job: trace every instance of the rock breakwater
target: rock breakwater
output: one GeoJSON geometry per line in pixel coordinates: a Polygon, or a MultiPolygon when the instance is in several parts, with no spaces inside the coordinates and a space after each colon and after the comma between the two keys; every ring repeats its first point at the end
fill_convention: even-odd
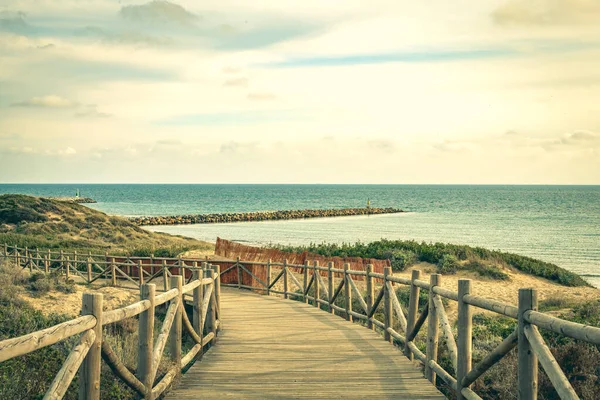
{"type": "Polygon", "coordinates": [[[97,203],[97,201],[91,198],[87,197],[49,197],[49,199],[66,202],[82,204],[97,203]]]}
{"type": "Polygon", "coordinates": [[[399,213],[405,212],[403,210],[395,208],[347,208],[343,209],[329,209],[295,210],[265,211],[212,214],[170,216],[159,216],[133,217],[129,220],[137,225],[168,225],[191,224],[242,222],[297,219],[320,218],[349,216],[366,215],[373,215],[399,213]]]}

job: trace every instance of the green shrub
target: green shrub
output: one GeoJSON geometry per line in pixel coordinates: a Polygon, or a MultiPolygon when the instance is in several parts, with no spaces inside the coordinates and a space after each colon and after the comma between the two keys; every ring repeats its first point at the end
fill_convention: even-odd
{"type": "Polygon", "coordinates": [[[578,303],[573,301],[573,300],[561,297],[551,297],[546,299],[539,301],[538,307],[541,312],[545,311],[560,310],[568,308],[574,308],[578,303]]]}
{"type": "Polygon", "coordinates": [[[59,282],[55,284],[55,290],[67,294],[69,294],[77,292],[76,288],[73,282],[59,282]]]}
{"type": "Polygon", "coordinates": [[[455,274],[459,267],[458,260],[456,256],[448,254],[445,254],[440,260],[437,265],[437,272],[443,274],[455,274]]]}
{"type": "Polygon", "coordinates": [[[483,277],[488,277],[492,279],[499,280],[509,280],[509,275],[496,266],[490,265],[485,264],[479,261],[472,261],[467,263],[460,267],[462,269],[472,271],[477,273],[483,277]]]}
{"type": "Polygon", "coordinates": [[[48,292],[54,289],[54,286],[52,281],[48,279],[40,279],[35,281],[31,282],[28,288],[32,291],[37,295],[43,294],[48,292]]]}
{"type": "Polygon", "coordinates": [[[389,251],[387,257],[390,261],[391,266],[393,271],[403,271],[407,268],[416,263],[416,255],[412,252],[401,250],[394,250],[390,252],[389,251]]]}
{"type": "Polygon", "coordinates": [[[131,256],[140,257],[150,257],[154,255],[155,255],[154,251],[155,250],[149,247],[140,247],[133,249],[131,252],[131,256]]]}
{"type": "MultiPolygon", "coordinates": [[[[307,246],[271,246],[281,250],[298,253],[307,252],[325,256],[356,257],[386,259],[395,251],[402,251],[414,254],[417,260],[437,264],[441,262],[444,256],[450,255],[461,261],[488,262],[514,268],[523,272],[536,276],[542,277],[566,286],[590,286],[587,282],[578,275],[552,264],[524,256],[476,247],[441,243],[433,243],[382,239],[368,244],[358,242],[354,244],[332,244],[328,243],[316,244],[312,243],[307,246]]],[[[480,268],[476,272],[502,281],[507,278],[501,270],[494,270],[486,267],[480,268]]],[[[480,265],[486,266],[487,262],[480,265]]]]}

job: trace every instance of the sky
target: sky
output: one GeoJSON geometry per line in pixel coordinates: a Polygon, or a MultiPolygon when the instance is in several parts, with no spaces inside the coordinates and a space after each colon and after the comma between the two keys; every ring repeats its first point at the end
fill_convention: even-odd
{"type": "Polygon", "coordinates": [[[0,183],[274,183],[503,184],[600,184],[600,2],[596,0],[432,0],[425,2],[397,0],[206,0],[200,1],[59,0],[0,0],[0,183]]]}

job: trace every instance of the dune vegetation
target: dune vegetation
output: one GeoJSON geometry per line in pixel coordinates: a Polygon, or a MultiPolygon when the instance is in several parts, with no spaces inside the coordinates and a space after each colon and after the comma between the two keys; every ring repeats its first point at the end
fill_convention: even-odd
{"type": "Polygon", "coordinates": [[[114,254],[173,256],[186,251],[212,249],[212,244],[185,237],[147,231],[135,225],[125,218],[109,215],[78,204],[49,199],[13,194],[0,196],[0,243],[6,243],[12,246],[46,249],[60,248],[77,249],[83,251],[109,251],[114,254]]]}
{"type": "Polygon", "coordinates": [[[589,286],[581,276],[550,263],[520,255],[482,248],[463,245],[382,239],[371,243],[339,244],[322,243],[305,246],[274,246],[280,250],[300,253],[305,251],[325,256],[356,257],[383,259],[390,259],[393,271],[402,271],[420,262],[425,262],[436,265],[438,272],[442,274],[453,274],[459,271],[468,271],[476,273],[480,276],[498,280],[506,280],[510,277],[502,270],[513,269],[552,281],[565,286],[589,286]]]}
{"type": "MultiPolygon", "coordinates": [[[[212,244],[183,237],[146,231],[121,217],[111,216],[75,203],[21,195],[1,195],[0,200],[0,242],[13,246],[46,249],[74,249],[99,253],[124,254],[143,256],[150,255],[173,257],[185,251],[205,251],[213,248],[212,244]]],[[[50,300],[66,294],[77,295],[81,285],[58,274],[33,273],[16,266],[13,261],[0,259],[0,340],[19,336],[52,326],[72,318],[72,315],[37,309],[32,305],[31,298],[50,300]]],[[[23,356],[0,363],[0,398],[12,399],[23,398],[41,398],[75,343],[72,338],[23,356]]],[[[134,372],[137,361],[137,323],[134,318],[104,327],[104,335],[129,369],[134,372]]],[[[134,392],[116,378],[107,366],[103,364],[101,390],[103,399],[133,399],[137,397],[134,392]]],[[[76,398],[78,382],[75,378],[65,398],[76,398]]],[[[156,323],[160,324],[162,316],[158,313],[156,323]]],[[[165,365],[159,371],[165,372],[165,365]]]]}

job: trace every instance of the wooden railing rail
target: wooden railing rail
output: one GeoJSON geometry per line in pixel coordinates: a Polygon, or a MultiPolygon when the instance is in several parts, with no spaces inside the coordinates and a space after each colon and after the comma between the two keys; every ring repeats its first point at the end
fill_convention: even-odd
{"type": "MultiPolygon", "coordinates": [[[[101,359],[109,366],[115,375],[145,399],[155,399],[161,395],[188,364],[197,359],[207,345],[214,342],[221,324],[220,305],[220,267],[203,263],[202,267],[193,269],[193,278],[185,286],[181,275],[170,275],[170,285],[173,289],[157,295],[155,283],[142,283],[140,287],[140,301],[118,309],[103,312],[103,295],[99,293],[84,293],[82,300],[82,316],[48,328],[19,337],[0,341],[0,362],[29,353],[79,335],[79,339],[64,362],[45,395],[44,399],[61,399],[66,393],[75,375],[79,370],[79,399],[100,399],[100,381],[101,359]],[[108,342],[103,340],[102,326],[111,324],[137,316],[139,334],[138,365],[135,375],[124,365],[108,342]],[[166,303],[168,307],[159,335],[154,342],[154,317],[157,305],[166,303]],[[162,359],[164,348],[169,347],[170,360],[168,371],[156,382],[158,367],[162,359]],[[196,343],[186,354],[182,355],[182,336],[185,331],[196,343]],[[190,297],[193,318],[191,322],[185,310],[184,299],[190,297]]],[[[42,272],[62,271],[68,278],[70,269],[76,270],[74,263],[80,261],[64,252],[57,253],[60,258],[52,260],[46,253],[44,258],[26,249],[17,249],[4,246],[1,256],[15,259],[23,267],[42,272]],[[38,268],[38,260],[43,260],[45,268],[38,268]],[[53,266],[59,260],[61,265],[53,266]]],[[[141,280],[144,275],[140,273],[141,280]]]]}
{"type": "MultiPolygon", "coordinates": [[[[59,271],[68,276],[77,276],[88,283],[103,277],[115,282],[124,281],[139,284],[163,276],[165,293],[153,297],[151,307],[149,297],[136,304],[103,316],[109,320],[147,313],[159,303],[177,304],[182,291],[194,291],[193,307],[200,310],[190,322],[184,312],[181,329],[187,330],[198,344],[181,360],[182,364],[189,362],[215,335],[220,322],[219,301],[220,285],[252,290],[267,295],[274,294],[308,303],[381,332],[386,340],[401,346],[409,359],[417,359],[424,365],[425,375],[433,384],[439,378],[455,391],[458,399],[480,399],[470,386],[514,348],[518,348],[518,379],[519,399],[537,399],[537,385],[538,363],[545,370],[561,399],[574,399],[578,397],[538,332],[539,328],[600,346],[600,328],[566,321],[537,311],[537,294],[535,289],[520,289],[518,306],[472,294],[472,280],[460,279],[456,292],[441,287],[442,275],[432,274],[429,283],[421,279],[420,271],[414,269],[410,278],[393,276],[389,267],[382,273],[375,273],[369,264],[364,272],[351,270],[348,264],[338,269],[331,263],[321,267],[317,262],[297,265],[281,262],[228,261],[208,260],[203,264],[204,280],[198,277],[198,259],[139,257],[133,258],[88,254],[83,258],[75,252],[42,252],[5,246],[2,255],[13,259],[20,265],[33,271],[59,271]],[[472,366],[473,312],[475,308],[493,312],[516,320],[516,330],[476,365],[472,366]],[[441,334],[453,367],[451,371],[446,370],[437,362],[441,334]],[[447,300],[459,303],[455,335],[445,309],[447,300]],[[197,280],[180,287],[178,281],[170,279],[174,267],[180,275],[188,275],[197,280]],[[408,304],[401,304],[396,291],[400,285],[409,288],[408,304]],[[234,283],[222,283],[217,277],[234,274],[238,277],[234,283]],[[425,325],[425,346],[420,347],[415,340],[425,325]],[[428,292],[428,302],[420,304],[421,289],[428,292]],[[207,308],[213,298],[217,305],[212,311],[207,308]],[[152,260],[152,264],[140,268],[144,260],[152,260]],[[364,294],[358,285],[360,279],[366,288],[364,294]],[[192,332],[208,332],[202,337],[192,332]],[[353,299],[360,307],[353,310],[353,299]]],[[[129,376],[130,386],[147,388],[149,378],[143,376],[136,382],[129,376]]],[[[61,327],[65,330],[74,329],[71,336],[89,329],[61,327]]],[[[40,340],[41,347],[55,342],[40,340]]],[[[174,378],[167,374],[163,380],[170,381],[174,378]]],[[[2,346],[5,342],[0,343],[0,362],[2,358],[2,346]]],[[[163,388],[159,383],[153,394],[163,388]]],[[[149,370],[141,363],[141,371],[149,370]]],[[[156,342],[162,346],[162,336],[156,342]]],[[[80,348],[85,348],[87,342],[82,342],[80,348]]]]}
{"type": "Polygon", "coordinates": [[[224,272],[237,271],[238,283],[223,285],[253,290],[265,294],[275,294],[309,303],[326,311],[336,313],[350,321],[359,321],[369,328],[381,331],[385,339],[403,347],[406,357],[415,358],[423,364],[426,376],[433,384],[439,378],[454,390],[458,399],[481,399],[470,386],[514,348],[519,347],[519,399],[537,399],[538,359],[561,399],[578,399],[577,395],[539,333],[538,328],[546,329],[569,337],[600,346],[600,327],[594,327],[563,320],[537,311],[537,295],[535,289],[520,289],[518,306],[472,294],[472,282],[468,279],[459,279],[457,292],[441,287],[442,275],[432,274],[429,282],[420,279],[420,271],[413,269],[411,278],[394,277],[390,268],[386,268],[383,274],[375,273],[370,265],[363,271],[350,270],[346,263],[343,269],[335,268],[331,262],[326,267],[308,263],[302,265],[268,262],[249,262],[238,260],[224,272]],[[476,365],[472,366],[473,322],[473,312],[475,307],[514,319],[518,328],[476,365]],[[440,344],[440,334],[447,349],[452,367],[451,371],[445,370],[438,362],[438,351],[440,344]],[[453,330],[444,305],[448,301],[458,302],[458,313],[456,335],[453,330]],[[396,292],[398,285],[407,286],[410,292],[408,304],[401,305],[396,292]],[[427,326],[424,348],[420,348],[415,341],[423,326],[427,326]],[[249,266],[265,266],[266,278],[259,278],[255,272],[251,272],[249,266]],[[244,275],[254,278],[255,286],[241,284],[244,275]],[[363,294],[354,277],[364,277],[365,290],[363,294]],[[428,302],[420,304],[421,289],[428,292],[428,302]],[[359,309],[352,309],[353,299],[359,305],[359,309]],[[292,271],[296,271],[302,279],[296,277],[292,271]],[[342,274],[336,282],[335,274],[342,274]]]}

